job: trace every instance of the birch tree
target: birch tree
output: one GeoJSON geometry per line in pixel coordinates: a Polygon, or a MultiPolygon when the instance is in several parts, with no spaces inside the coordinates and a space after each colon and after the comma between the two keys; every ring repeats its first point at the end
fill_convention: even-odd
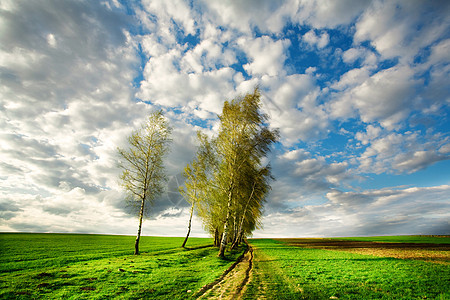
{"type": "Polygon", "coordinates": [[[192,221],[195,205],[202,201],[205,197],[206,187],[206,173],[204,158],[200,155],[184,168],[184,175],[186,178],[185,187],[180,187],[180,192],[183,196],[187,202],[191,204],[189,221],[187,234],[183,242],[182,247],[185,247],[190,234],[192,221]]]}
{"type": "Polygon", "coordinates": [[[219,257],[224,257],[225,250],[227,243],[231,242],[233,247],[237,246],[247,234],[249,234],[260,225],[260,219],[262,215],[265,198],[270,189],[269,180],[272,179],[269,166],[264,166],[262,161],[270,150],[270,145],[277,141],[279,135],[278,130],[268,129],[268,117],[260,111],[261,104],[259,90],[255,89],[253,93],[225,102],[222,112],[219,116],[220,124],[218,135],[209,139],[203,134],[199,134],[200,147],[196,157],[185,169],[186,183],[186,189],[184,193],[191,204],[191,217],[193,212],[194,202],[197,215],[202,219],[204,228],[214,237],[214,245],[219,247],[219,257]]]}
{"type": "Polygon", "coordinates": [[[123,171],[120,177],[121,183],[128,195],[131,201],[139,206],[138,221],[138,229],[135,244],[135,255],[139,255],[139,245],[141,234],[143,220],[146,210],[155,198],[163,192],[167,179],[164,166],[164,156],[168,153],[171,141],[171,133],[172,129],[163,115],[162,111],[156,111],[150,115],[147,121],[142,125],[140,129],[133,132],[128,138],[128,147],[125,149],[118,148],[118,152],[121,158],[120,166],[123,171]]]}
{"type": "Polygon", "coordinates": [[[218,257],[223,257],[226,245],[233,227],[235,230],[233,231],[235,239],[238,234],[237,230],[238,226],[238,214],[234,214],[243,208],[242,200],[246,198],[241,195],[251,194],[251,188],[244,184],[247,174],[261,167],[262,158],[265,157],[270,149],[270,145],[278,139],[279,134],[277,130],[269,130],[267,122],[268,116],[260,111],[261,103],[259,90],[255,89],[253,93],[235,99],[230,102],[225,102],[222,113],[219,117],[221,126],[217,139],[217,150],[220,161],[219,171],[216,182],[226,202],[226,216],[223,222],[223,230],[218,257]],[[233,222],[230,221],[233,214],[235,216],[233,222]]]}

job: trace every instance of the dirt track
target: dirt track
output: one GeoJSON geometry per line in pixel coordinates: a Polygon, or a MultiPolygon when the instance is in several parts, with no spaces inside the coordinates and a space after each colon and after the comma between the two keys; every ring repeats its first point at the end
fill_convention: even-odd
{"type": "Polygon", "coordinates": [[[411,259],[422,260],[431,262],[449,264],[450,262],[450,244],[444,244],[412,243],[393,243],[377,242],[355,241],[350,241],[323,239],[278,239],[281,241],[285,242],[290,245],[301,247],[340,251],[352,252],[362,254],[379,256],[380,257],[389,257],[405,259],[411,259]]]}
{"type": "Polygon", "coordinates": [[[245,292],[246,286],[250,279],[253,265],[253,249],[249,245],[247,251],[228,269],[224,273],[219,279],[203,287],[195,296],[199,299],[238,299],[245,292]]]}

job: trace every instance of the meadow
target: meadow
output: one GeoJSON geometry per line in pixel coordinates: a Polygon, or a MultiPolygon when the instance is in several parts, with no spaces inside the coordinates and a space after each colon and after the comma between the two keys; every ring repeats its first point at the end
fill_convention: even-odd
{"type": "MultiPolygon", "coordinates": [[[[99,235],[0,233],[0,299],[194,299],[201,295],[199,291],[204,287],[217,281],[244,252],[246,245],[233,252],[227,252],[226,259],[217,258],[217,248],[213,247],[211,238],[190,238],[186,248],[180,248],[183,238],[171,237],[141,237],[141,255],[133,256],[134,237],[99,235]]],[[[379,238],[320,239],[250,239],[251,257],[245,266],[234,268],[238,274],[233,274],[232,280],[247,277],[239,298],[247,299],[450,299],[450,275],[449,238],[435,237],[385,237],[379,238]],[[415,256],[406,258],[389,257],[392,253],[401,252],[404,247],[412,245],[415,256]],[[431,257],[433,253],[439,253],[435,258],[431,257]],[[397,247],[391,248],[395,242],[397,247]]],[[[202,298],[212,298],[222,295],[224,299],[234,297],[232,288],[222,292],[219,287],[231,280],[224,276],[224,282],[216,284],[214,292],[205,293],[202,298]]]]}
{"type": "Polygon", "coordinates": [[[63,234],[19,234],[5,233],[0,235],[0,299],[49,299],[109,299],[113,298],[130,299],[155,298],[160,299],[187,299],[203,286],[213,281],[223,273],[236,259],[242,253],[242,249],[228,254],[226,259],[217,259],[217,249],[212,246],[212,240],[203,238],[190,238],[185,250],[180,247],[184,238],[168,237],[141,237],[141,255],[137,256],[133,255],[135,237],[125,236],[63,234]]]}

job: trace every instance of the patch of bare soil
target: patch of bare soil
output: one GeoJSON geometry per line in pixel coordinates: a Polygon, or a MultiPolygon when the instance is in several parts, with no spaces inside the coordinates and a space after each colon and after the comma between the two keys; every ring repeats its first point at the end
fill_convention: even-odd
{"type": "Polygon", "coordinates": [[[245,292],[246,286],[250,279],[251,275],[253,260],[253,249],[248,245],[248,249],[240,259],[234,264],[216,281],[204,287],[197,293],[198,299],[238,299],[245,292]]]}
{"type": "Polygon", "coordinates": [[[381,257],[390,257],[404,259],[414,259],[437,263],[450,264],[450,244],[444,244],[412,243],[393,243],[377,242],[355,241],[348,241],[324,239],[278,239],[280,240],[294,246],[340,251],[344,251],[368,255],[373,255],[381,257]]]}

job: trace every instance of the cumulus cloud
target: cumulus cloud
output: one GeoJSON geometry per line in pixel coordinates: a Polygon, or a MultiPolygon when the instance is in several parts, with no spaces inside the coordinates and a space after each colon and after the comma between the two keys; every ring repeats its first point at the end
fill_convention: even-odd
{"type": "Polygon", "coordinates": [[[290,44],[290,40],[279,40],[275,41],[266,35],[252,40],[242,38],[237,42],[250,59],[250,62],[243,66],[246,71],[251,75],[261,75],[266,74],[269,76],[276,76],[283,75],[284,62],[286,58],[285,51],[290,44]]]}
{"type": "Polygon", "coordinates": [[[349,23],[361,13],[370,3],[369,1],[361,1],[349,0],[337,2],[335,1],[300,1],[298,10],[293,13],[292,19],[301,24],[307,24],[317,28],[334,28],[340,25],[349,23]]]}
{"type": "Polygon", "coordinates": [[[361,47],[356,47],[358,48],[351,48],[342,53],[342,58],[345,63],[351,64],[356,62],[360,60],[362,60],[362,65],[371,68],[375,68],[378,60],[376,55],[371,51],[365,48],[361,47]]]}
{"type": "MultiPolygon", "coordinates": [[[[23,208],[20,214],[10,220],[17,224],[26,219],[28,224],[35,223],[36,229],[57,224],[56,216],[63,217],[78,211],[85,206],[84,214],[89,215],[89,207],[101,206],[104,191],[116,187],[116,169],[113,154],[117,146],[123,143],[123,135],[130,130],[127,123],[133,126],[150,108],[131,102],[133,91],[131,82],[136,74],[135,68],[138,62],[134,43],[126,30],[129,20],[119,11],[95,3],[46,1],[38,3],[23,1],[10,2],[3,15],[0,57],[2,77],[6,79],[1,86],[2,125],[1,146],[2,173],[6,175],[2,180],[1,198],[6,199],[14,195],[16,200],[9,206],[23,208]]],[[[9,225],[10,230],[32,227],[28,225],[9,225]]],[[[70,231],[62,225],[51,230],[70,231]]]]}
{"type": "Polygon", "coordinates": [[[321,196],[334,188],[354,179],[354,175],[349,172],[347,162],[327,161],[326,157],[314,155],[306,150],[299,148],[274,155],[271,162],[276,180],[272,185],[273,189],[269,197],[266,210],[269,215],[279,211],[288,211],[294,205],[301,203],[314,203],[321,202],[321,196]]]}
{"type": "Polygon", "coordinates": [[[302,38],[302,40],[308,44],[313,47],[317,47],[318,49],[322,49],[328,45],[329,41],[329,36],[326,32],[322,32],[319,37],[313,30],[309,30],[302,38]]]}
{"type": "Polygon", "coordinates": [[[215,1],[202,1],[205,10],[212,15],[212,19],[216,20],[219,25],[233,28],[245,33],[250,33],[255,27],[264,32],[279,32],[285,25],[285,20],[288,16],[289,12],[288,8],[290,3],[283,3],[283,1],[272,1],[268,0],[258,1],[228,1],[228,2],[213,0],[215,1]]]}
{"type": "Polygon", "coordinates": [[[420,50],[435,42],[448,28],[449,24],[447,16],[450,9],[450,5],[446,2],[442,1],[434,2],[414,2],[391,1],[387,2],[375,1],[364,13],[356,24],[355,42],[360,42],[368,40],[384,58],[398,58],[404,62],[413,60],[420,50]],[[430,14],[430,18],[423,18],[421,14],[425,11],[430,14]],[[415,30],[420,27],[422,29],[418,32],[415,30]]]}
{"type": "Polygon", "coordinates": [[[271,101],[273,105],[265,105],[271,117],[271,124],[275,127],[280,129],[282,136],[282,143],[286,145],[291,145],[301,140],[305,141],[309,139],[318,139],[324,136],[329,128],[329,118],[325,110],[325,106],[319,105],[317,100],[319,93],[314,73],[309,73],[305,74],[295,74],[283,77],[277,77],[263,76],[260,81],[260,85],[262,89],[267,90],[266,97],[271,101]]]}
{"type": "MultiPolygon", "coordinates": [[[[202,129],[213,135],[223,102],[261,87],[263,111],[270,116],[270,126],[281,130],[281,143],[275,146],[271,161],[276,178],[266,209],[266,235],[320,235],[337,227],[333,234],[403,233],[409,225],[411,233],[440,232],[449,226],[424,195],[429,193],[443,200],[447,186],[360,191],[355,180],[368,174],[423,174],[427,167],[449,158],[448,134],[445,130],[449,101],[448,19],[449,4],[443,2],[349,1],[143,1],[123,4],[116,1],[89,2],[44,0],[38,3],[27,1],[3,1],[0,5],[0,128],[0,230],[63,231],[134,234],[135,222],[123,200],[125,196],[119,186],[116,147],[126,145],[126,137],[154,109],[163,109],[174,128],[174,143],[166,164],[169,178],[166,192],[156,200],[150,213],[149,234],[184,235],[187,204],[176,191],[182,181],[181,171],[195,152],[195,130],[202,129]],[[428,216],[414,215],[404,199],[409,195],[425,210],[428,216]]],[[[195,234],[203,234],[199,223],[195,234]]]]}
{"type": "Polygon", "coordinates": [[[403,134],[382,132],[381,128],[368,125],[366,132],[357,132],[356,139],[360,141],[364,145],[368,145],[365,150],[358,159],[360,163],[360,170],[369,173],[373,172],[378,174],[386,172],[412,173],[427,167],[438,161],[449,159],[448,155],[439,151],[442,147],[446,147],[447,141],[441,140],[439,136],[429,136],[425,138],[421,136],[418,132],[410,132],[403,134]]]}
{"type": "MultiPolygon", "coordinates": [[[[348,72],[336,86],[348,86],[349,88],[342,93],[337,94],[338,99],[330,104],[330,114],[339,118],[344,118],[353,117],[356,110],[362,121],[366,123],[377,122],[386,128],[392,129],[401,122],[408,116],[415,104],[415,88],[422,82],[414,78],[414,73],[412,69],[406,66],[396,66],[391,68],[381,71],[369,77],[360,84],[357,82],[364,77],[354,76],[349,77],[348,72]],[[350,87],[356,84],[353,88],[350,87]]],[[[360,71],[353,71],[360,73],[360,71]]]]}
{"type": "Polygon", "coordinates": [[[255,235],[263,237],[282,236],[287,237],[352,236],[377,235],[381,233],[388,235],[399,235],[412,233],[421,234],[448,234],[450,227],[448,220],[449,214],[445,208],[449,207],[447,194],[450,188],[447,184],[434,187],[373,190],[362,192],[344,192],[337,190],[332,190],[325,195],[329,202],[319,205],[308,205],[296,207],[289,210],[270,213],[264,219],[264,231],[256,231],[255,235]],[[290,224],[289,230],[281,224],[290,224]]]}

